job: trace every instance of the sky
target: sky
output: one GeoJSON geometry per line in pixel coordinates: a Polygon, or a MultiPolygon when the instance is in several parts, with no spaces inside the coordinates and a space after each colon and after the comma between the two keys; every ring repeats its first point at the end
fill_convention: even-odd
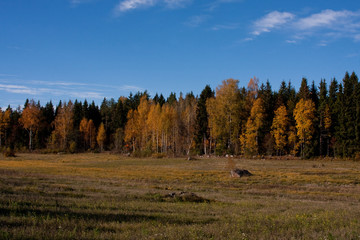
{"type": "Polygon", "coordinates": [[[185,94],[191,91],[198,96],[207,84],[214,89],[225,79],[232,78],[239,80],[239,87],[246,86],[250,79],[255,76],[263,83],[269,81],[274,91],[279,89],[281,81],[290,81],[298,89],[303,77],[318,85],[321,79],[327,79],[328,85],[333,77],[341,82],[346,71],[360,74],[360,1],[354,0],[291,0],[147,0],[0,0],[0,107],[4,108],[10,105],[14,108],[22,106],[27,98],[39,101],[44,105],[51,100],[55,105],[60,100],[82,100],[94,101],[99,105],[104,98],[117,100],[121,96],[147,90],[151,96],[162,93],[166,98],[172,92],[185,94]]]}

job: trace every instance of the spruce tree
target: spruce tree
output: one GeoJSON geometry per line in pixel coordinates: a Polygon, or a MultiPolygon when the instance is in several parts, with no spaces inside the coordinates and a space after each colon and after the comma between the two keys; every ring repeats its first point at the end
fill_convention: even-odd
{"type": "Polygon", "coordinates": [[[209,139],[208,113],[206,106],[206,103],[207,99],[214,97],[214,90],[213,92],[209,85],[206,85],[204,89],[202,91],[198,100],[197,105],[196,113],[195,130],[196,131],[195,136],[196,151],[201,154],[208,154],[206,141],[209,139]]]}

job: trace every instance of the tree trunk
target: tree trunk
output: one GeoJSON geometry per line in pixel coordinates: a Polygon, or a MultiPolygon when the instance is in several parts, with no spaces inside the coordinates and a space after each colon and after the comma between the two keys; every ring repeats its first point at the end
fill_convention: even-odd
{"type": "Polygon", "coordinates": [[[204,142],[204,154],[207,155],[207,150],[206,141],[206,137],[204,133],[203,144],[204,142]]]}
{"type": "Polygon", "coordinates": [[[32,130],[30,127],[29,134],[29,149],[31,152],[32,148],[32,130]]]}

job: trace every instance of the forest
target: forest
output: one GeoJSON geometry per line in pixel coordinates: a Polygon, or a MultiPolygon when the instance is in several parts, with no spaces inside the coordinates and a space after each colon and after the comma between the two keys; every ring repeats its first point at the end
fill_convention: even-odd
{"type": "Polygon", "coordinates": [[[262,155],[290,155],[308,158],[320,156],[337,157],[353,157],[360,158],[360,84],[357,76],[353,71],[352,75],[347,72],[340,83],[335,78],[328,83],[323,78],[318,86],[310,83],[303,77],[300,88],[297,92],[290,82],[282,82],[278,91],[273,90],[269,81],[260,85],[257,77],[251,78],[246,87],[241,87],[238,80],[227,79],[214,89],[207,85],[197,97],[192,92],[178,97],[173,92],[166,99],[162,94],[151,97],[147,91],[131,94],[127,97],[121,97],[117,100],[105,98],[99,107],[92,101],[60,101],[56,106],[50,101],[43,106],[34,100],[27,99],[23,107],[2,109],[0,113],[0,148],[6,154],[10,155],[16,152],[34,151],[44,153],[67,152],[71,153],[108,151],[131,154],[140,157],[156,156],[229,155],[257,156],[262,155]]]}

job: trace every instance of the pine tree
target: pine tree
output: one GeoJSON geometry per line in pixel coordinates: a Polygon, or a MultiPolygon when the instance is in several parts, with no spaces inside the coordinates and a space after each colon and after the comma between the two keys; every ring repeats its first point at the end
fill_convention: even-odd
{"type": "Polygon", "coordinates": [[[259,135],[260,152],[268,153],[272,154],[273,147],[271,142],[272,138],[270,133],[273,119],[274,118],[274,114],[275,98],[269,81],[267,81],[265,86],[263,83],[260,88],[257,96],[263,100],[264,114],[264,121],[263,125],[260,130],[259,135]]]}
{"type": "Polygon", "coordinates": [[[319,90],[320,88],[319,99],[319,105],[318,109],[319,123],[319,152],[320,156],[328,155],[329,151],[329,140],[330,132],[329,132],[331,125],[331,117],[329,111],[328,97],[327,90],[326,82],[325,80],[321,80],[319,90]],[[330,127],[329,125],[330,122],[330,127]]]}
{"type": "Polygon", "coordinates": [[[308,100],[310,97],[310,92],[309,87],[307,81],[307,79],[306,78],[302,78],[301,86],[297,95],[297,97],[300,101],[300,99],[308,100]]]}

